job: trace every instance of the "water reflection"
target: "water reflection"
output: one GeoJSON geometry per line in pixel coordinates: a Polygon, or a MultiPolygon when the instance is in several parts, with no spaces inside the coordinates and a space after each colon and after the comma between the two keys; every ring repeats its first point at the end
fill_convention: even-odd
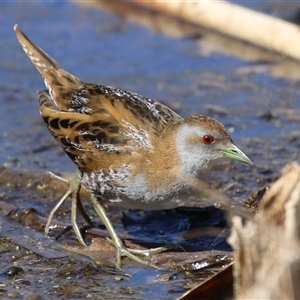
{"type": "Polygon", "coordinates": [[[244,67],[237,71],[246,74],[265,72],[269,72],[275,77],[283,77],[295,80],[300,79],[300,63],[297,61],[271,51],[268,51],[250,44],[221,34],[188,22],[181,19],[177,19],[165,14],[147,8],[132,2],[110,1],[98,1],[79,2],[81,4],[96,7],[102,10],[112,12],[130,22],[137,23],[150,29],[162,34],[173,37],[189,37],[197,40],[198,48],[194,51],[201,56],[208,56],[213,53],[218,52],[251,62],[256,62],[251,66],[244,67]]]}

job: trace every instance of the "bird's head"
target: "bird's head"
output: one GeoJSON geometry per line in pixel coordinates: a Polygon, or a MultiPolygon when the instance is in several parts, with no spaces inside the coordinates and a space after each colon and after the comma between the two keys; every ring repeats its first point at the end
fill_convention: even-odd
{"type": "Polygon", "coordinates": [[[200,178],[209,176],[210,171],[213,166],[228,158],[243,162],[249,164],[253,164],[251,160],[234,144],[230,136],[223,125],[214,119],[207,116],[200,115],[196,115],[188,118],[183,121],[178,128],[176,138],[176,147],[182,169],[189,174],[200,178]]]}

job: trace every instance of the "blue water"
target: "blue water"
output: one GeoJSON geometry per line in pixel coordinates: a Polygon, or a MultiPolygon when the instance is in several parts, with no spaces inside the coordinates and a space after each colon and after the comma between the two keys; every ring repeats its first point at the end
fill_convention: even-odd
{"type": "MultiPolygon", "coordinates": [[[[14,24],[18,24],[33,41],[59,62],[63,68],[86,81],[119,87],[133,91],[163,102],[175,109],[185,118],[193,113],[209,114],[219,120],[229,129],[234,140],[251,158],[257,165],[253,168],[247,167],[247,173],[243,172],[246,166],[236,163],[230,173],[219,174],[220,183],[225,184],[230,180],[234,181],[234,172],[241,172],[243,176],[239,183],[242,188],[241,198],[260,187],[261,171],[271,169],[275,178],[281,169],[293,156],[299,161],[297,154],[300,144],[300,139],[289,136],[292,131],[299,131],[300,118],[279,112],[278,109],[300,110],[299,91],[299,82],[288,79],[277,79],[267,72],[239,75],[238,69],[262,64],[262,62],[250,62],[225,54],[214,52],[209,55],[200,55],[198,42],[194,39],[168,37],[122,19],[115,15],[97,10],[78,6],[76,3],[61,1],[44,1],[30,2],[0,1],[0,97],[1,101],[0,120],[0,163],[7,166],[56,171],[74,171],[76,166],[65,156],[40,119],[36,90],[44,88],[43,81],[19,45],[13,31],[14,24]],[[208,105],[219,106],[227,112],[223,113],[209,109],[208,105]],[[269,113],[273,114],[272,118],[263,117],[269,113]]],[[[172,211],[167,213],[174,217],[173,225],[188,225],[179,230],[188,230],[190,225],[189,216],[177,221],[178,215],[172,211]]],[[[138,276],[133,276],[133,284],[145,284],[144,277],[157,271],[140,271],[138,276]]],[[[137,226],[136,231],[127,229],[138,238],[148,234],[146,230],[137,226]]],[[[259,9],[262,1],[248,1],[247,4],[259,9]]],[[[157,285],[159,292],[167,289],[163,282],[157,285]]],[[[171,242],[177,228],[172,227],[169,233],[171,242]]],[[[141,223],[133,211],[131,217],[134,222],[141,223]]],[[[262,10],[272,14],[272,9],[265,5],[262,10]]],[[[155,228],[164,225],[152,223],[155,228]]],[[[221,245],[223,250],[228,250],[228,246],[221,245]]],[[[217,214],[216,220],[223,219],[217,214]]],[[[154,229],[145,224],[150,231],[154,229]]]]}

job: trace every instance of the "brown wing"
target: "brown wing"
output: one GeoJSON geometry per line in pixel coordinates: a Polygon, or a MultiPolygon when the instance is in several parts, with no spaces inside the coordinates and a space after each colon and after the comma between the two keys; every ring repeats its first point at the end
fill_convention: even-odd
{"type": "Polygon", "coordinates": [[[121,126],[113,126],[112,120],[109,116],[100,120],[95,119],[95,115],[82,114],[75,111],[62,111],[54,105],[48,91],[40,91],[38,94],[40,101],[40,109],[43,119],[52,135],[59,143],[68,156],[83,170],[88,171],[96,166],[103,168],[110,167],[112,156],[125,155],[131,149],[133,140],[123,137],[123,139],[119,133],[121,126]],[[127,147],[123,147],[126,143],[127,147]]]}
{"type": "Polygon", "coordinates": [[[132,152],[148,151],[152,151],[152,145],[162,132],[164,127],[170,122],[171,123],[182,119],[169,109],[163,110],[164,106],[152,100],[145,103],[148,99],[144,98],[144,102],[138,103],[139,98],[136,99],[137,103],[129,109],[128,106],[129,97],[140,97],[135,94],[125,92],[127,97],[122,96],[118,97],[100,92],[100,90],[109,89],[105,91],[111,91],[111,88],[101,87],[92,85],[93,92],[80,91],[80,96],[90,101],[79,101],[79,92],[74,92],[76,103],[71,101],[70,109],[67,111],[60,110],[53,102],[47,90],[38,92],[40,103],[40,110],[43,118],[53,136],[60,144],[68,156],[84,171],[91,171],[96,169],[109,168],[116,161],[120,161],[120,156],[123,156],[122,162],[133,160],[132,152]],[[146,105],[154,105],[157,110],[154,114],[150,114],[146,105]],[[144,110],[144,115],[140,110],[144,110]]]}
{"type": "Polygon", "coordinates": [[[164,128],[168,124],[180,121],[183,119],[173,111],[164,105],[149,98],[130,92],[120,89],[101,85],[82,83],[82,86],[71,89],[66,87],[64,92],[62,88],[59,97],[57,100],[58,104],[63,101],[65,108],[67,105],[68,111],[74,111],[83,114],[94,115],[96,119],[100,120],[109,116],[116,124],[125,123],[129,123],[137,129],[141,128],[147,131],[151,134],[159,134],[164,128]]]}
{"type": "Polygon", "coordinates": [[[33,43],[21,30],[16,24],[14,29],[18,39],[23,49],[34,65],[44,78],[52,100],[61,110],[68,110],[72,109],[80,113],[87,114],[91,114],[96,112],[100,112],[104,109],[110,114],[114,115],[116,120],[124,119],[124,111],[126,116],[128,111],[129,119],[132,120],[135,118],[140,122],[148,122],[152,123],[161,122],[164,124],[172,120],[177,121],[181,119],[175,112],[163,105],[155,101],[131,92],[106,86],[89,84],[83,82],[79,79],[61,68],[58,63],[40,48],[33,43]]]}

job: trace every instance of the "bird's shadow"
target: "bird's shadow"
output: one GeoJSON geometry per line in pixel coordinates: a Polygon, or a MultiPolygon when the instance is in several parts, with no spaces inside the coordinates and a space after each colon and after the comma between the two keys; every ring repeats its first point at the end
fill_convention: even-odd
{"type": "Polygon", "coordinates": [[[149,210],[131,210],[123,214],[122,221],[124,228],[130,235],[134,237],[134,242],[147,247],[155,247],[165,245],[179,245],[187,251],[202,251],[211,250],[230,251],[231,249],[227,242],[226,214],[224,210],[209,205],[208,207],[198,208],[181,207],[174,209],[153,211],[149,210]]]}

